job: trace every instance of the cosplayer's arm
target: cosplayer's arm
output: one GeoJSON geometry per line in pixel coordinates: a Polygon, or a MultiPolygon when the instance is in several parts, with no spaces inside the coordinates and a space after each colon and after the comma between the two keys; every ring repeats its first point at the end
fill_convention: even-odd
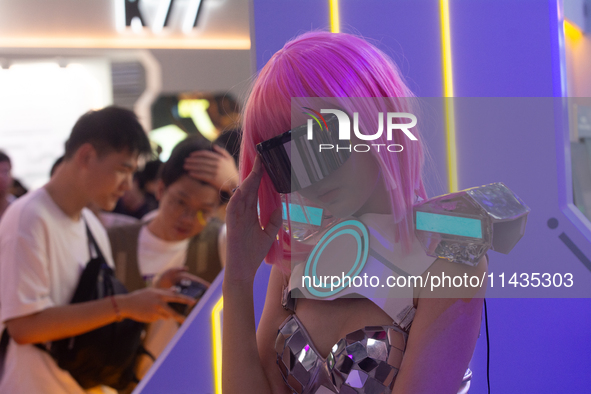
{"type": "Polygon", "coordinates": [[[277,355],[275,349],[275,343],[279,326],[289,316],[290,312],[286,311],[281,305],[282,287],[284,277],[280,270],[277,266],[273,266],[268,285],[264,309],[257,330],[257,343],[259,355],[273,394],[290,394],[291,392],[287,387],[280,373],[280,370],[277,364],[277,355]]]}
{"type": "MultiPolygon", "coordinates": [[[[455,394],[460,386],[463,375],[472,357],[481,324],[481,316],[485,286],[467,294],[464,288],[462,293],[450,294],[448,289],[441,289],[434,293],[426,294],[429,289],[422,289],[418,300],[417,311],[409,335],[407,346],[400,372],[396,380],[393,393],[429,393],[433,392],[455,394]],[[436,298],[440,296],[452,298],[436,298]]],[[[476,267],[466,267],[443,260],[437,260],[429,270],[431,275],[442,274],[463,276],[466,271],[468,275],[476,275],[481,278],[487,269],[487,261],[484,256],[476,267]]]]}
{"type": "Polygon", "coordinates": [[[258,350],[255,325],[253,298],[253,285],[256,272],[275,238],[281,222],[281,210],[275,211],[262,230],[257,213],[257,193],[263,171],[260,161],[257,157],[253,170],[230,200],[227,210],[227,258],[223,286],[224,306],[222,368],[222,388],[225,393],[244,393],[271,394],[272,386],[265,372],[258,350]]]}

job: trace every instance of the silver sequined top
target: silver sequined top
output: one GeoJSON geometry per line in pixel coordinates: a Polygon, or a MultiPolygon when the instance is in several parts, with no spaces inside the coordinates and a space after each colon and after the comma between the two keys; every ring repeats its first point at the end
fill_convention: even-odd
{"type": "Polygon", "coordinates": [[[295,394],[325,394],[336,393],[390,394],[401,363],[406,344],[407,334],[396,326],[369,326],[348,334],[333,346],[327,358],[323,358],[318,352],[305,328],[295,314],[288,317],[280,327],[275,344],[277,355],[277,362],[286,383],[295,394]]]}

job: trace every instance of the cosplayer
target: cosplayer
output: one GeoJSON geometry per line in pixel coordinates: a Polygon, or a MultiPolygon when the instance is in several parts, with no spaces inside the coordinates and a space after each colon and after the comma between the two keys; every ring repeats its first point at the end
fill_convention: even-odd
{"type": "Polygon", "coordinates": [[[298,36],[272,57],[257,78],[245,109],[240,169],[242,182],[230,202],[227,213],[227,262],[223,284],[224,304],[223,337],[223,390],[230,393],[317,394],[340,393],[467,393],[471,374],[468,368],[479,332],[485,284],[467,293],[428,292],[421,288],[386,289],[363,286],[356,288],[301,283],[302,274],[323,275],[333,269],[357,275],[398,276],[439,274],[484,276],[488,261],[482,252],[466,266],[428,255],[414,233],[413,206],[427,198],[421,177],[424,153],[419,130],[412,128],[414,140],[406,133],[383,133],[370,143],[403,146],[403,151],[383,149],[360,152],[346,146],[369,144],[366,137],[379,129],[377,113],[397,112],[400,117],[413,112],[413,97],[392,61],[368,42],[352,35],[315,32],[298,36]],[[263,259],[272,266],[263,314],[256,330],[252,295],[254,275],[263,259]],[[308,133],[324,137],[344,112],[350,116],[353,133],[349,141],[325,140],[306,146],[308,133]],[[314,150],[320,142],[343,144],[343,149],[314,150]],[[351,98],[381,98],[357,102],[351,98]],[[337,229],[349,237],[336,237],[337,229]],[[340,109],[331,113],[326,108],[340,109]]]}

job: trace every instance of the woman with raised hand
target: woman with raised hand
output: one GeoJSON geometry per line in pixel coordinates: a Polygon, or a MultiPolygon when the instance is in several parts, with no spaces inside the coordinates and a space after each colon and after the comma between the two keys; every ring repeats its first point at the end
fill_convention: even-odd
{"type": "Polygon", "coordinates": [[[391,111],[402,117],[412,111],[413,94],[405,85],[395,65],[386,55],[361,38],[341,33],[313,32],[296,37],[273,56],[259,74],[245,108],[240,169],[242,181],[227,209],[227,262],[223,286],[224,302],[223,341],[223,389],[225,393],[323,394],[332,393],[448,393],[467,392],[470,376],[468,367],[480,329],[483,289],[469,293],[429,292],[419,286],[398,289],[363,287],[305,284],[305,274],[352,273],[354,277],[373,273],[385,281],[386,276],[463,275],[482,275],[488,266],[485,257],[474,268],[427,256],[414,235],[412,205],[426,197],[422,176],[424,154],[420,134],[413,128],[414,141],[405,133],[387,132],[377,116],[391,111]],[[255,274],[263,259],[272,266],[263,314],[256,331],[252,295],[255,274]],[[347,142],[328,135],[344,114],[350,117],[352,134],[347,142]],[[325,138],[322,150],[315,138],[325,138]],[[402,150],[384,148],[391,145],[402,146],[402,150]]]}

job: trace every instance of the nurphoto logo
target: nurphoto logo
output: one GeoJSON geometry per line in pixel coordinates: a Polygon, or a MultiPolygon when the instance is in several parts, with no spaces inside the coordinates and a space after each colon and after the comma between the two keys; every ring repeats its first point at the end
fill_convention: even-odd
{"type": "MultiPolygon", "coordinates": [[[[388,112],[385,117],[383,112],[378,112],[378,130],[373,134],[362,134],[359,130],[359,117],[358,112],[353,112],[353,132],[358,139],[364,141],[374,141],[382,137],[384,130],[384,118],[386,118],[386,132],[387,141],[392,141],[394,131],[401,131],[412,141],[417,141],[417,139],[410,130],[417,124],[417,120],[416,116],[410,113],[402,112],[388,112]],[[394,119],[408,119],[411,121],[406,123],[396,123],[394,119]]],[[[307,120],[307,139],[312,141],[314,132],[313,129],[313,124],[315,120],[321,130],[328,130],[328,125],[322,114],[331,114],[335,115],[338,121],[338,129],[339,140],[351,140],[351,122],[348,114],[341,110],[333,109],[322,109],[318,112],[308,107],[303,108],[311,112],[303,112],[313,118],[307,120]]],[[[393,153],[400,152],[405,148],[400,144],[351,144],[348,146],[342,146],[331,144],[319,144],[319,152],[326,150],[345,150],[359,152],[367,152],[374,148],[379,152],[380,148],[384,148],[393,153]]]]}

